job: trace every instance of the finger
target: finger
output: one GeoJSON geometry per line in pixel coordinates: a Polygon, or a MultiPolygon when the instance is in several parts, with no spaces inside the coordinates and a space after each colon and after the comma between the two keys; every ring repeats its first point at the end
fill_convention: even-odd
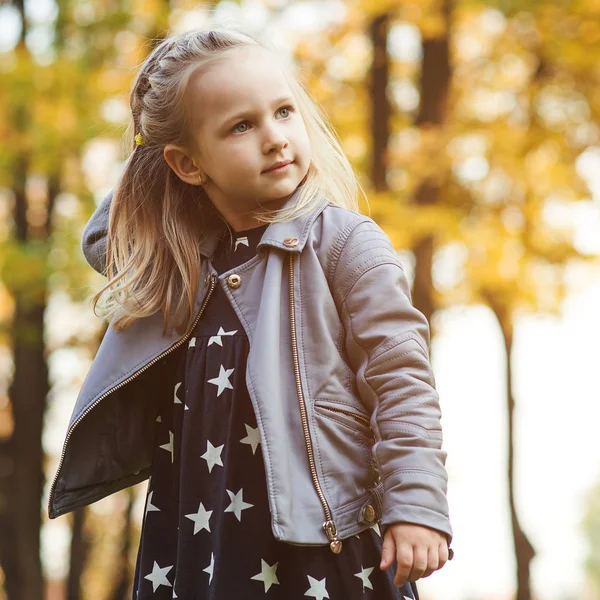
{"type": "Polygon", "coordinates": [[[413,565],[413,546],[405,542],[404,542],[397,545],[396,559],[397,561],[397,571],[394,580],[394,584],[399,587],[403,585],[407,581],[413,565]]]}
{"type": "Polygon", "coordinates": [[[407,578],[410,582],[415,582],[422,577],[427,568],[428,562],[428,547],[426,546],[419,545],[413,548],[413,561],[412,568],[407,578]]]}
{"type": "Polygon", "coordinates": [[[382,556],[380,564],[380,569],[385,570],[389,568],[393,563],[396,547],[395,541],[391,532],[391,530],[388,530],[385,535],[382,547],[382,556]]]}
{"type": "Polygon", "coordinates": [[[440,549],[438,545],[437,547],[430,547],[428,553],[428,559],[427,568],[421,578],[425,578],[429,576],[434,572],[439,569],[439,553],[440,549]]]}
{"type": "Polygon", "coordinates": [[[443,542],[438,546],[438,550],[439,562],[438,569],[440,569],[445,565],[449,558],[449,551],[447,543],[443,542]]]}

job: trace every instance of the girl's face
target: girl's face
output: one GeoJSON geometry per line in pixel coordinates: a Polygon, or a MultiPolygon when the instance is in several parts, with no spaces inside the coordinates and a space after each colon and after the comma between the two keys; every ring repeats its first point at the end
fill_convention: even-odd
{"type": "Polygon", "coordinates": [[[204,187],[208,195],[216,206],[227,206],[250,210],[258,205],[278,200],[284,200],[292,194],[307,173],[311,157],[308,133],[296,102],[282,73],[266,49],[260,48],[245,48],[234,55],[211,65],[192,77],[188,90],[197,149],[192,157],[206,183],[204,187]],[[288,167],[274,172],[266,171],[279,161],[293,161],[288,167]]]}

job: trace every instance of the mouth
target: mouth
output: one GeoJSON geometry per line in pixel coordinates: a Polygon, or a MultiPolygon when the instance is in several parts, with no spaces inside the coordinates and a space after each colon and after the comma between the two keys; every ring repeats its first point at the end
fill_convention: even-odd
{"type": "Polygon", "coordinates": [[[282,172],[287,171],[289,167],[294,161],[290,160],[286,161],[281,161],[277,163],[270,168],[264,171],[264,173],[269,173],[282,172]]]}

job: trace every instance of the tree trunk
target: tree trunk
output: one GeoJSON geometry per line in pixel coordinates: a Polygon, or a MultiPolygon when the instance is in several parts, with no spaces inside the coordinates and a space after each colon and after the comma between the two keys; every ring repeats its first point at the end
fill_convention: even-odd
{"type": "Polygon", "coordinates": [[[387,190],[386,170],[387,164],[386,157],[389,141],[389,130],[390,106],[387,94],[389,75],[389,57],[387,51],[387,42],[389,27],[389,17],[388,13],[376,16],[371,23],[369,29],[373,52],[373,59],[371,68],[370,89],[370,96],[372,104],[371,133],[373,149],[372,153],[371,178],[375,190],[379,192],[387,190]]]}
{"type": "MultiPolygon", "coordinates": [[[[445,0],[442,10],[445,18],[446,25],[444,33],[438,38],[426,38],[423,42],[423,59],[420,80],[420,105],[415,124],[420,127],[442,127],[446,118],[446,109],[448,92],[452,73],[451,70],[449,48],[449,35],[451,27],[451,0],[445,0]]],[[[430,324],[435,309],[434,294],[432,278],[432,269],[435,240],[431,233],[417,240],[412,248],[415,258],[414,279],[412,293],[413,304],[424,314],[430,324]]],[[[429,206],[437,204],[440,200],[440,187],[436,181],[424,180],[416,190],[413,201],[416,206],[429,206]]]]}
{"type": "Polygon", "coordinates": [[[41,526],[41,501],[44,483],[42,438],[43,422],[49,385],[43,343],[45,300],[45,294],[42,300],[31,304],[17,295],[12,330],[14,365],[14,377],[8,392],[13,406],[14,428],[11,440],[12,457],[14,468],[11,474],[9,514],[16,532],[16,545],[12,550],[16,555],[18,573],[10,574],[17,577],[17,586],[11,588],[17,593],[9,599],[42,600],[44,596],[44,586],[40,558],[39,534],[41,526]]]}
{"type": "Polygon", "coordinates": [[[515,501],[514,484],[515,445],[514,440],[514,409],[515,405],[512,381],[512,351],[514,326],[511,311],[502,303],[497,301],[492,293],[487,293],[486,298],[500,325],[505,345],[506,357],[506,377],[508,424],[508,486],[511,521],[516,561],[517,589],[516,600],[531,600],[530,569],[530,564],[535,555],[535,550],[521,527],[518,519],[515,501]]]}
{"type": "Polygon", "coordinates": [[[82,596],[81,584],[81,580],[88,558],[91,544],[85,533],[85,518],[87,511],[87,507],[81,507],[74,510],[72,514],[72,535],[70,549],[70,555],[69,570],[66,587],[66,600],[81,600],[82,596]]]}
{"type": "Polygon", "coordinates": [[[114,588],[108,596],[109,600],[129,600],[129,594],[131,586],[131,580],[129,558],[133,541],[133,509],[135,498],[133,487],[127,490],[128,497],[125,512],[125,516],[119,556],[117,558],[117,571],[114,588]]]}

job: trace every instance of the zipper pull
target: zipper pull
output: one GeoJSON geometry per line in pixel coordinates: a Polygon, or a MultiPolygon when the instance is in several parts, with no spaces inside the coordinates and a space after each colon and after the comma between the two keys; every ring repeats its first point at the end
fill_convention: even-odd
{"type": "Polygon", "coordinates": [[[337,530],[335,525],[333,521],[330,520],[323,523],[323,527],[330,542],[329,546],[331,551],[335,554],[339,554],[342,549],[342,541],[337,539],[337,530]]]}

